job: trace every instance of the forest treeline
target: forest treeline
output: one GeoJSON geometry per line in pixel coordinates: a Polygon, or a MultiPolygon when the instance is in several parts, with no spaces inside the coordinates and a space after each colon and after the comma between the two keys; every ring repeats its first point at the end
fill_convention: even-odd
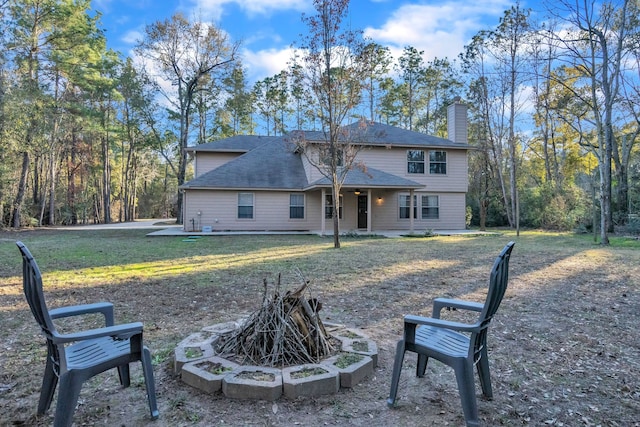
{"type": "MultiPolygon", "coordinates": [[[[0,227],[123,221],[144,217],[182,217],[178,187],[191,177],[187,147],[239,134],[281,135],[296,129],[319,130],[317,98],[309,96],[315,89],[307,87],[302,63],[293,57],[278,74],[249,83],[238,45],[222,27],[178,14],[148,25],[131,58],[108,48],[98,11],[92,10],[90,0],[0,0],[0,227]]],[[[620,0],[602,3],[560,0],[543,12],[534,13],[514,2],[492,29],[478,32],[464,50],[445,58],[425,58],[422,52],[409,45],[394,57],[390,49],[365,38],[358,60],[367,69],[348,120],[365,119],[446,137],[446,108],[459,96],[469,107],[469,141],[474,147],[469,156],[469,188],[467,202],[473,226],[498,226],[598,230],[604,244],[615,226],[634,222],[640,208],[639,159],[636,145],[640,120],[640,15],[636,1],[620,0]]],[[[331,77],[338,80],[345,70],[332,68],[331,77]]]]}

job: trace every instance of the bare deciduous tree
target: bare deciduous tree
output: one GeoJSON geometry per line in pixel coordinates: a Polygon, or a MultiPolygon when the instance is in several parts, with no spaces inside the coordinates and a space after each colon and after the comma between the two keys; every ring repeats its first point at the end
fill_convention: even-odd
{"type": "Polygon", "coordinates": [[[599,160],[600,188],[600,204],[601,208],[600,227],[601,244],[609,245],[608,233],[612,232],[612,163],[614,152],[618,147],[614,133],[614,114],[620,93],[621,69],[630,52],[629,45],[625,43],[632,25],[637,25],[635,17],[631,11],[634,3],[630,0],[622,0],[600,4],[587,0],[573,2],[562,0],[557,3],[557,17],[569,23],[574,31],[558,35],[557,40],[564,50],[565,57],[579,72],[589,90],[574,93],[587,95],[581,97],[581,101],[589,108],[590,116],[596,137],[596,154],[599,160]]]}
{"type": "MultiPolygon", "coordinates": [[[[187,157],[186,149],[188,145],[195,96],[202,87],[202,80],[216,72],[224,72],[234,62],[239,45],[230,43],[227,33],[210,24],[199,21],[191,22],[181,14],[177,14],[169,19],[149,25],[146,29],[145,37],[136,48],[140,55],[150,61],[153,67],[158,70],[159,77],[171,83],[171,90],[161,91],[174,108],[180,124],[177,160],[177,166],[172,164],[179,186],[185,182],[187,157]]],[[[178,195],[177,210],[177,222],[182,224],[182,198],[178,195]]]]}
{"type": "Polygon", "coordinates": [[[325,140],[321,143],[307,141],[303,133],[299,133],[291,138],[311,164],[331,181],[333,206],[333,225],[334,247],[340,248],[339,205],[339,195],[343,184],[349,170],[356,166],[356,156],[363,146],[356,135],[361,127],[345,127],[346,122],[361,100],[363,84],[366,80],[368,67],[365,61],[361,60],[365,47],[361,31],[341,30],[343,19],[348,16],[348,0],[314,0],[316,14],[312,16],[302,16],[309,29],[308,35],[302,37],[301,68],[306,85],[312,92],[319,109],[318,114],[325,140]]]}

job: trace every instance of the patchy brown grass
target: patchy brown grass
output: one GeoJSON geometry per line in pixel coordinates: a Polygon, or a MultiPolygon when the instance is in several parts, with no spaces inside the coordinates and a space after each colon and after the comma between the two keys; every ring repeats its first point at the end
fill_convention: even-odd
{"type": "Polygon", "coordinates": [[[39,231],[16,233],[0,232],[0,341],[0,425],[51,425],[52,411],[38,419],[35,415],[46,349],[21,293],[21,263],[14,239],[24,240],[38,261],[45,279],[48,302],[51,307],[104,300],[115,303],[117,321],[144,321],[146,343],[153,351],[161,417],[155,422],[149,421],[140,368],[135,366],[131,389],[120,389],[115,372],[98,376],[84,386],[75,418],[77,425],[176,426],[243,425],[356,425],[378,426],[401,425],[432,426],[465,424],[452,370],[431,361],[425,379],[414,378],[415,357],[408,355],[401,379],[398,408],[390,410],[386,406],[395,343],[401,334],[403,313],[430,315],[432,298],[443,296],[482,301],[489,269],[499,250],[512,238],[517,242],[511,261],[509,290],[493,324],[489,338],[494,400],[478,399],[483,425],[640,426],[640,338],[638,334],[640,306],[640,250],[633,242],[630,247],[599,247],[586,238],[563,234],[524,233],[520,236],[440,237],[425,239],[343,239],[343,249],[332,250],[330,239],[308,236],[258,236],[208,237],[189,244],[176,237],[147,238],[141,230],[103,231],[39,231]],[[312,283],[315,296],[323,302],[323,319],[362,328],[379,344],[379,365],[373,377],[354,388],[331,396],[271,402],[243,402],[200,393],[172,377],[170,356],[177,342],[206,325],[235,319],[256,309],[260,301],[263,276],[271,279],[282,272],[283,283],[300,284],[294,269],[300,269],[312,283]]]}

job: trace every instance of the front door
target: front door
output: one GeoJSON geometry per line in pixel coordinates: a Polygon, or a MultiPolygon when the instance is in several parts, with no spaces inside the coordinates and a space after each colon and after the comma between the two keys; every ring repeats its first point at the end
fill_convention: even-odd
{"type": "Polygon", "coordinates": [[[367,221],[367,203],[368,205],[367,195],[358,195],[357,203],[358,213],[357,227],[360,229],[367,229],[368,226],[367,221]]]}

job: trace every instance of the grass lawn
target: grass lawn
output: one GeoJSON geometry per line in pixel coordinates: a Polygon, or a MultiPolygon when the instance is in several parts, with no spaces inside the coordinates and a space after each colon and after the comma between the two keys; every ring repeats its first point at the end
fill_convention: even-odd
{"type": "Polygon", "coordinates": [[[432,361],[424,379],[414,378],[415,357],[409,354],[402,374],[397,409],[387,409],[386,403],[396,341],[401,337],[403,314],[430,315],[432,298],[442,296],[483,301],[489,272],[495,256],[510,239],[517,242],[511,258],[509,290],[490,330],[489,340],[494,400],[479,399],[480,417],[484,425],[640,426],[640,244],[634,239],[614,238],[610,248],[594,244],[592,237],[558,233],[524,232],[518,237],[509,231],[493,236],[460,236],[421,238],[344,238],[341,250],[332,249],[332,239],[313,236],[209,236],[185,243],[181,237],[145,237],[146,230],[0,231],[0,408],[0,425],[51,425],[53,411],[40,418],[35,418],[46,348],[21,292],[21,260],[14,240],[21,240],[30,248],[43,273],[49,307],[107,300],[116,304],[116,322],[141,321],[145,323],[145,339],[153,354],[161,419],[149,421],[140,366],[132,370],[132,388],[120,390],[116,372],[103,374],[85,384],[75,416],[76,424],[143,426],[277,425],[460,426],[464,422],[453,371],[432,361]],[[264,277],[270,282],[282,273],[282,283],[294,288],[300,284],[299,271],[311,284],[314,295],[323,303],[322,319],[363,329],[379,346],[379,365],[372,377],[354,388],[321,398],[262,402],[233,401],[221,395],[208,396],[184,384],[171,374],[171,356],[176,343],[207,325],[236,319],[259,308],[264,277]]]}

